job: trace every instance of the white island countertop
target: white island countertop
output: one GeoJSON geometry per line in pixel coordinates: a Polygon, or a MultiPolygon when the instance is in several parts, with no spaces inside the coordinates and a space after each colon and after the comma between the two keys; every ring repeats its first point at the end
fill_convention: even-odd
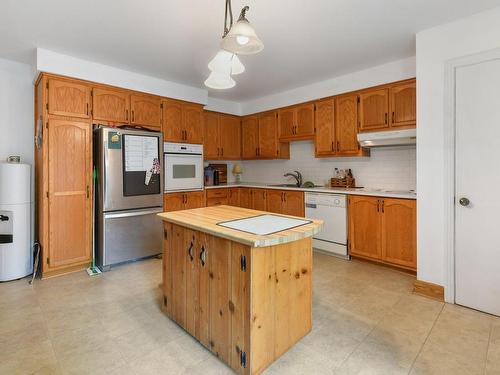
{"type": "Polygon", "coordinates": [[[324,186],[310,188],[283,186],[276,186],[278,183],[264,183],[242,182],[240,183],[232,183],[213,186],[205,186],[205,189],[226,188],[244,187],[253,188],[259,188],[283,190],[290,190],[321,193],[341,194],[352,195],[361,195],[383,197],[392,198],[413,199],[417,198],[415,191],[407,190],[397,190],[370,188],[342,188],[322,187],[324,186]]]}

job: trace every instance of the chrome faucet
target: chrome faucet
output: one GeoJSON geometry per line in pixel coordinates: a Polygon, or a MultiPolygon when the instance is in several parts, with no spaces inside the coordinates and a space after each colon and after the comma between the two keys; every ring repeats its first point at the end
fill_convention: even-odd
{"type": "Polygon", "coordinates": [[[284,174],[284,177],[293,177],[296,181],[296,183],[297,187],[301,187],[303,182],[302,175],[299,171],[293,171],[296,173],[288,173],[284,174]]]}

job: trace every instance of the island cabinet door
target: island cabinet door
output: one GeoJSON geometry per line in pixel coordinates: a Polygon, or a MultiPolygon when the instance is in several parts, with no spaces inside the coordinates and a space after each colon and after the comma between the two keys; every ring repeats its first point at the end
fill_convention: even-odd
{"type": "Polygon", "coordinates": [[[185,231],[182,227],[174,225],[172,228],[170,235],[170,243],[171,285],[171,305],[170,309],[172,319],[176,321],[181,327],[186,327],[186,269],[188,248],[186,248],[186,236],[185,231]]]}
{"type": "Polygon", "coordinates": [[[206,250],[208,257],[209,291],[209,348],[219,358],[226,363],[230,363],[231,323],[230,303],[231,289],[231,256],[232,242],[221,238],[212,236],[208,236],[206,250]]]}
{"type": "Polygon", "coordinates": [[[231,291],[229,303],[229,308],[231,315],[230,365],[238,374],[250,374],[250,288],[251,262],[251,248],[233,241],[231,255],[231,291]]]}
{"type": "Polygon", "coordinates": [[[196,336],[196,326],[199,309],[200,287],[200,274],[199,263],[196,255],[199,241],[201,236],[198,232],[184,228],[184,242],[183,246],[185,250],[184,258],[186,263],[186,278],[186,313],[185,328],[191,335],[196,336]]]}
{"type": "Polygon", "coordinates": [[[171,296],[172,291],[171,287],[172,281],[171,266],[172,268],[171,259],[171,253],[170,236],[172,232],[172,224],[165,222],[164,225],[163,248],[162,265],[162,278],[163,286],[162,284],[163,294],[163,307],[168,316],[171,316],[171,303],[172,305],[171,296]]]}

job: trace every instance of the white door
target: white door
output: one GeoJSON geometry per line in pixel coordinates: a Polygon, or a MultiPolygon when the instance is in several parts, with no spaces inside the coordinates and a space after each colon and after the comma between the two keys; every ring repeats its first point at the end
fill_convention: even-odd
{"type": "Polygon", "coordinates": [[[500,315],[500,195],[498,191],[500,187],[500,59],[459,67],[456,71],[456,212],[455,235],[455,302],[459,304],[496,315],[500,315]]]}

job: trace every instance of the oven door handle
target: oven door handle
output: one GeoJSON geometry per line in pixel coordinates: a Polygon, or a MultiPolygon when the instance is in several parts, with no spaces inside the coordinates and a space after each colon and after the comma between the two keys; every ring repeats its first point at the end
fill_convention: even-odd
{"type": "Polygon", "coordinates": [[[130,217],[142,216],[151,214],[155,214],[163,212],[163,208],[153,208],[155,209],[137,210],[133,211],[121,212],[105,213],[104,216],[105,220],[106,219],[125,218],[130,217]]]}

